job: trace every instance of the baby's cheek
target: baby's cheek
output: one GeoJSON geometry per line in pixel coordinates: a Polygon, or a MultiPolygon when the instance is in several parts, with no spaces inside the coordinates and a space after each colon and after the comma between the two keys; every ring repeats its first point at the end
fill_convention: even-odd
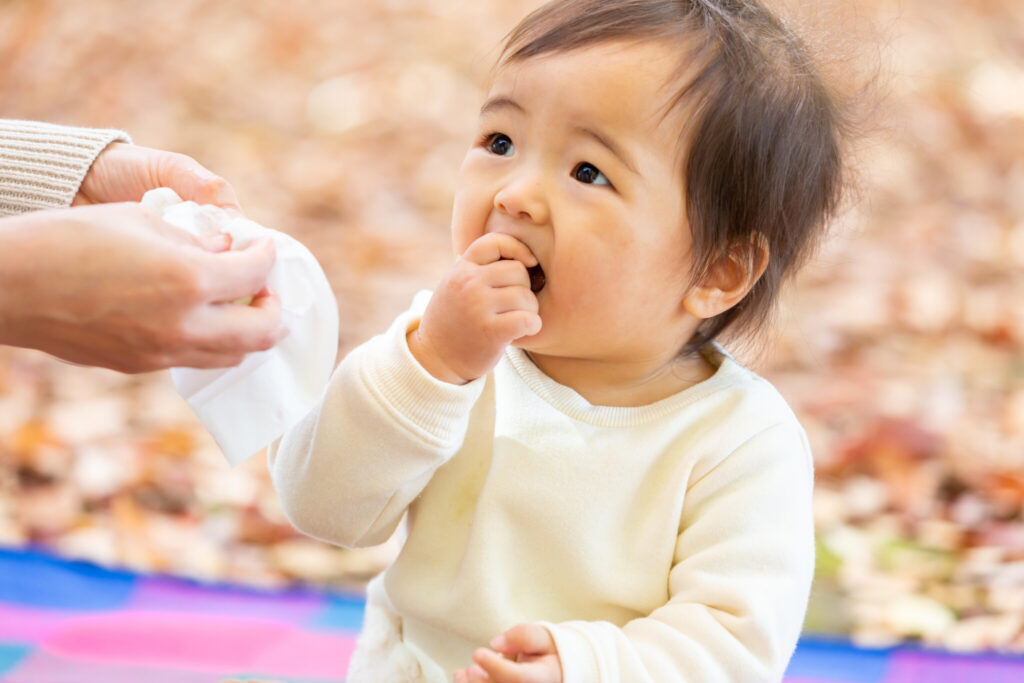
{"type": "Polygon", "coordinates": [[[572,291],[570,297],[578,311],[587,313],[587,317],[593,320],[608,318],[612,320],[620,319],[624,315],[628,316],[639,303],[635,283],[636,274],[625,268],[623,260],[603,261],[592,266],[575,269],[572,278],[572,291]]]}
{"type": "Polygon", "coordinates": [[[453,208],[451,228],[452,243],[456,254],[462,254],[472,243],[486,232],[486,226],[490,211],[490,203],[480,196],[469,191],[457,191],[453,208]]]}

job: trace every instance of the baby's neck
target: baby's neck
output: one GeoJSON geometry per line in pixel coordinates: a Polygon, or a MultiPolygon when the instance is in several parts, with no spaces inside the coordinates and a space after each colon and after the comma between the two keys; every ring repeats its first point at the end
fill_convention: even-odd
{"type": "Polygon", "coordinates": [[[695,354],[667,359],[646,359],[623,362],[614,362],[547,355],[527,352],[534,364],[553,380],[574,390],[592,405],[624,407],[648,405],[678,393],[711,377],[716,369],[702,354],[695,354]]]}

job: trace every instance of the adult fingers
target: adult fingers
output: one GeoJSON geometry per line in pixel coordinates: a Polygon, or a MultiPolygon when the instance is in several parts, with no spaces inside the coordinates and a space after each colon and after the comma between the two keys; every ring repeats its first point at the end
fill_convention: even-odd
{"type": "Polygon", "coordinates": [[[200,236],[196,238],[198,242],[205,250],[213,252],[222,252],[230,250],[232,241],[232,237],[226,233],[207,236],[200,236]]]}
{"type": "Polygon", "coordinates": [[[175,190],[184,200],[191,200],[201,204],[212,204],[241,212],[241,208],[234,190],[226,180],[208,170],[189,156],[173,153],[162,153],[159,157],[156,172],[158,186],[165,186],[175,190]]]}
{"type": "Polygon", "coordinates": [[[194,234],[166,221],[153,209],[135,204],[124,204],[129,211],[141,211],[144,217],[144,221],[157,233],[175,242],[194,245],[213,252],[224,252],[230,249],[232,242],[231,234],[223,233],[203,236],[194,234]]]}
{"type": "Polygon", "coordinates": [[[266,285],[267,278],[276,258],[276,253],[272,238],[264,238],[241,250],[206,255],[200,264],[201,269],[200,280],[202,289],[209,303],[231,301],[255,295],[266,285]]]}
{"type": "MultiPolygon", "coordinates": [[[[166,221],[154,210],[136,203],[127,203],[123,204],[107,204],[101,208],[113,211],[124,211],[128,221],[141,224],[154,234],[161,238],[173,243],[197,247],[210,251],[223,251],[219,247],[220,240],[214,240],[210,238],[202,238],[186,230],[166,221]]],[[[228,236],[228,247],[230,247],[230,236],[228,236]]],[[[135,225],[129,224],[131,228],[135,230],[135,225]]]]}
{"type": "Polygon", "coordinates": [[[183,349],[176,353],[169,353],[162,356],[160,362],[149,369],[161,369],[171,367],[186,367],[198,369],[212,369],[234,367],[240,364],[248,354],[235,352],[216,352],[188,349],[183,349]]]}
{"type": "Polygon", "coordinates": [[[274,320],[279,322],[278,327],[273,338],[273,345],[275,345],[290,335],[291,330],[281,322],[282,312],[282,302],[277,292],[268,287],[264,287],[261,291],[256,294],[248,307],[252,310],[268,312],[274,320]]]}
{"type": "Polygon", "coordinates": [[[548,630],[542,626],[535,624],[518,624],[493,640],[490,647],[505,654],[522,654],[535,655],[552,654],[556,652],[556,646],[548,630]]]}
{"type": "Polygon", "coordinates": [[[281,303],[277,294],[266,294],[253,300],[252,305],[225,304],[206,306],[194,316],[190,328],[202,331],[194,337],[194,346],[202,351],[225,354],[246,353],[270,349],[290,332],[281,323],[281,303]]]}
{"type": "Polygon", "coordinates": [[[513,259],[521,262],[528,267],[536,266],[538,261],[526,244],[510,235],[502,233],[487,233],[473,242],[462,255],[463,258],[479,265],[484,265],[503,259],[513,259]]]}

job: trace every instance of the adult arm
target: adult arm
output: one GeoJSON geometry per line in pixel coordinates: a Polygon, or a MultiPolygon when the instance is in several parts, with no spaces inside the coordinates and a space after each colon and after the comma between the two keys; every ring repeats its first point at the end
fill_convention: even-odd
{"type": "Polygon", "coordinates": [[[0,120],[0,216],[12,215],[30,211],[59,208],[71,205],[93,163],[102,152],[115,142],[130,142],[129,136],[121,130],[81,128],[29,121],[0,120]]]}
{"type": "Polygon", "coordinates": [[[396,320],[386,334],[375,337],[351,352],[336,369],[323,399],[312,412],[269,449],[269,470],[286,514],[295,527],[312,536],[347,547],[372,545],[386,541],[401,520],[407,507],[425,487],[435,471],[456,453],[465,438],[471,409],[482,392],[484,379],[459,386],[437,380],[419,365],[408,348],[406,336],[417,325],[426,301],[421,294],[411,309],[396,320]]]}
{"type": "Polygon", "coordinates": [[[229,239],[199,240],[171,226],[134,204],[112,202],[138,201],[147,190],[168,185],[184,198],[237,210],[238,204],[231,186],[187,156],[126,144],[127,135],[117,130],[78,128],[35,122],[0,120],[0,217],[0,256],[0,343],[44,350],[68,361],[135,373],[174,366],[219,367],[239,364],[246,353],[269,348],[286,333],[280,326],[280,303],[276,295],[262,290],[275,257],[272,242],[259,243],[241,252],[227,252],[229,239]],[[255,295],[253,306],[241,307],[226,302],[255,295]],[[80,208],[55,210],[70,204],[80,208]]]}
{"type": "Polygon", "coordinates": [[[129,136],[121,130],[84,128],[38,122],[0,119],[0,217],[36,210],[102,203],[139,201],[147,190],[171,186],[183,199],[238,209],[238,201],[232,188],[227,182],[186,155],[132,145],[129,136]]]}

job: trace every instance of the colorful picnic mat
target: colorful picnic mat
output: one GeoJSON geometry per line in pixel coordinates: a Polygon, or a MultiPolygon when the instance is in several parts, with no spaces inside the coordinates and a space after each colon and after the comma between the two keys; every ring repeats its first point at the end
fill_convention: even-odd
{"type": "MultiPolygon", "coordinates": [[[[211,586],[173,578],[140,575],[58,558],[41,551],[0,549],[0,682],[18,683],[213,683],[225,677],[269,678],[286,683],[342,683],[364,610],[361,596],[306,590],[267,592],[233,586],[211,586]]],[[[842,642],[808,639],[802,641],[787,673],[786,683],[1017,683],[1024,681],[1024,657],[962,656],[911,648],[863,650],[842,642]]]]}

